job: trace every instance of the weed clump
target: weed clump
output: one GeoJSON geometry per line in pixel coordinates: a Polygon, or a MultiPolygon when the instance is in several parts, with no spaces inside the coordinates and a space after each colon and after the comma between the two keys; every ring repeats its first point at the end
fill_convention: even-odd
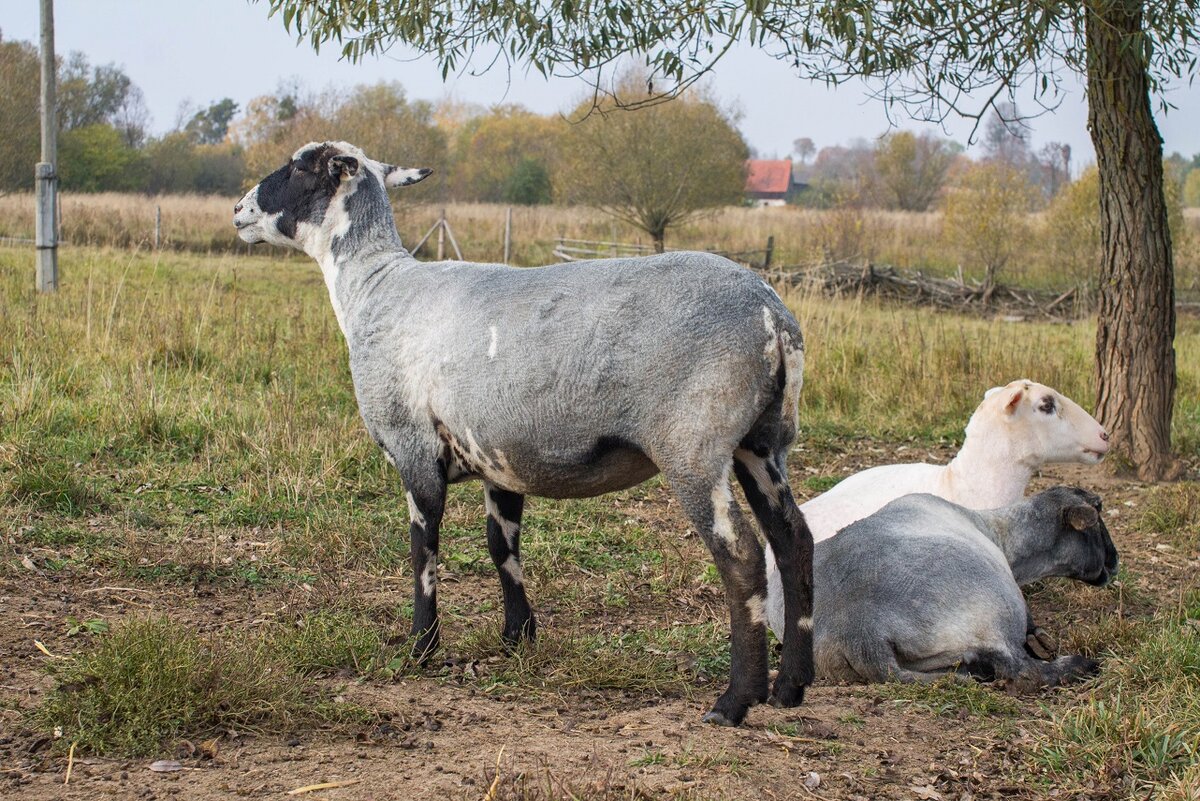
{"type": "Polygon", "coordinates": [[[109,501],[80,471],[65,463],[57,461],[45,461],[22,464],[10,476],[6,494],[14,501],[28,503],[41,512],[62,515],[66,517],[78,517],[104,512],[110,508],[109,501]]]}
{"type": "Polygon", "coordinates": [[[78,750],[97,754],[150,755],[183,738],[201,738],[229,730],[242,731],[286,727],[294,722],[338,719],[342,714],[274,650],[266,639],[247,635],[205,635],[161,617],[150,617],[126,623],[101,639],[94,650],[50,665],[59,683],[33,715],[41,727],[62,732],[61,743],[74,743],[78,750]]]}

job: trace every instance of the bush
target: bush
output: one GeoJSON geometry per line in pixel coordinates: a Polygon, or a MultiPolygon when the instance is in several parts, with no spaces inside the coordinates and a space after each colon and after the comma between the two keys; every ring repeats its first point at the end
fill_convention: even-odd
{"type": "Polygon", "coordinates": [[[967,169],[948,193],[944,205],[944,235],[963,263],[984,271],[981,291],[985,301],[990,298],[998,276],[1017,256],[1021,255],[1029,233],[1028,212],[1034,200],[1034,191],[1025,172],[998,162],[986,162],[974,165],[967,169]]]}

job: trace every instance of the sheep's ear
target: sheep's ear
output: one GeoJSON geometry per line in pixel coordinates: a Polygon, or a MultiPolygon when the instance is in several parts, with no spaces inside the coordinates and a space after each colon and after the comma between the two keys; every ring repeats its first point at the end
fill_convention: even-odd
{"type": "Polygon", "coordinates": [[[991,397],[995,394],[1001,391],[1004,387],[993,387],[985,391],[984,397],[984,401],[985,400],[991,397]]]}
{"type": "Polygon", "coordinates": [[[1080,505],[1069,507],[1065,513],[1065,520],[1070,527],[1077,531],[1083,531],[1096,525],[1099,519],[1096,509],[1089,505],[1080,505]]]}
{"type": "Polygon", "coordinates": [[[329,158],[327,165],[327,169],[330,176],[336,180],[340,180],[344,178],[352,177],[357,174],[360,166],[359,160],[353,156],[345,155],[335,155],[329,158]]]}
{"type": "Polygon", "coordinates": [[[432,169],[426,168],[403,168],[388,164],[383,164],[385,185],[389,187],[396,187],[414,184],[422,180],[432,173],[432,169]]]}
{"type": "Polygon", "coordinates": [[[1017,410],[1020,403],[1024,395],[1024,388],[1021,388],[1014,391],[1012,395],[1009,397],[1005,407],[1005,412],[1010,415],[1014,414],[1017,410]]]}

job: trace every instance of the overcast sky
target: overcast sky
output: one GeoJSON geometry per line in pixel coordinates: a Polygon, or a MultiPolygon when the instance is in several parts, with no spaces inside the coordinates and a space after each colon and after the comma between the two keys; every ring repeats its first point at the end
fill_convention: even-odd
{"type": "MultiPolygon", "coordinates": [[[[184,101],[200,105],[228,96],[242,105],[255,96],[272,92],[283,81],[295,79],[310,89],[387,80],[401,81],[410,97],[435,101],[447,97],[480,104],[519,103],[539,113],[561,112],[582,96],[585,88],[579,80],[552,79],[495,69],[481,76],[458,75],[443,83],[431,59],[406,57],[400,52],[354,65],[339,61],[335,49],[316,54],[306,45],[298,45],[284,30],[280,18],[267,19],[267,5],[243,0],[56,0],[56,49],[61,53],[82,50],[93,64],[114,62],[123,67],[144,93],[156,133],[171,128],[184,101]]],[[[845,84],[834,90],[795,78],[783,65],[748,46],[734,51],[719,65],[710,83],[719,100],[741,111],[741,129],[749,144],[762,156],[788,157],[795,139],[809,136],[818,148],[878,136],[889,127],[882,104],[869,98],[862,84],[845,84]]],[[[1053,140],[1071,144],[1077,167],[1094,158],[1086,129],[1085,97],[1074,84],[1056,112],[1031,121],[1034,147],[1053,140]]],[[[1167,152],[1178,151],[1189,156],[1200,151],[1200,86],[1173,88],[1167,98],[1178,108],[1158,117],[1167,152]]],[[[32,0],[8,0],[0,17],[0,31],[6,39],[38,40],[38,4],[32,0]]],[[[971,126],[958,120],[943,132],[935,126],[902,119],[899,127],[917,130],[927,127],[965,143],[971,126]]]]}

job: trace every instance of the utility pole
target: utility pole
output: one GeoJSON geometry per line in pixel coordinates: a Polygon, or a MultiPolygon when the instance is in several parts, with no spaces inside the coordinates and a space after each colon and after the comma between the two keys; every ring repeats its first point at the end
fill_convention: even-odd
{"type": "Polygon", "coordinates": [[[57,176],[56,171],[56,64],[54,46],[53,13],[53,0],[41,0],[41,160],[36,166],[36,216],[37,290],[43,292],[55,292],[58,287],[57,234],[56,215],[57,176]]]}

